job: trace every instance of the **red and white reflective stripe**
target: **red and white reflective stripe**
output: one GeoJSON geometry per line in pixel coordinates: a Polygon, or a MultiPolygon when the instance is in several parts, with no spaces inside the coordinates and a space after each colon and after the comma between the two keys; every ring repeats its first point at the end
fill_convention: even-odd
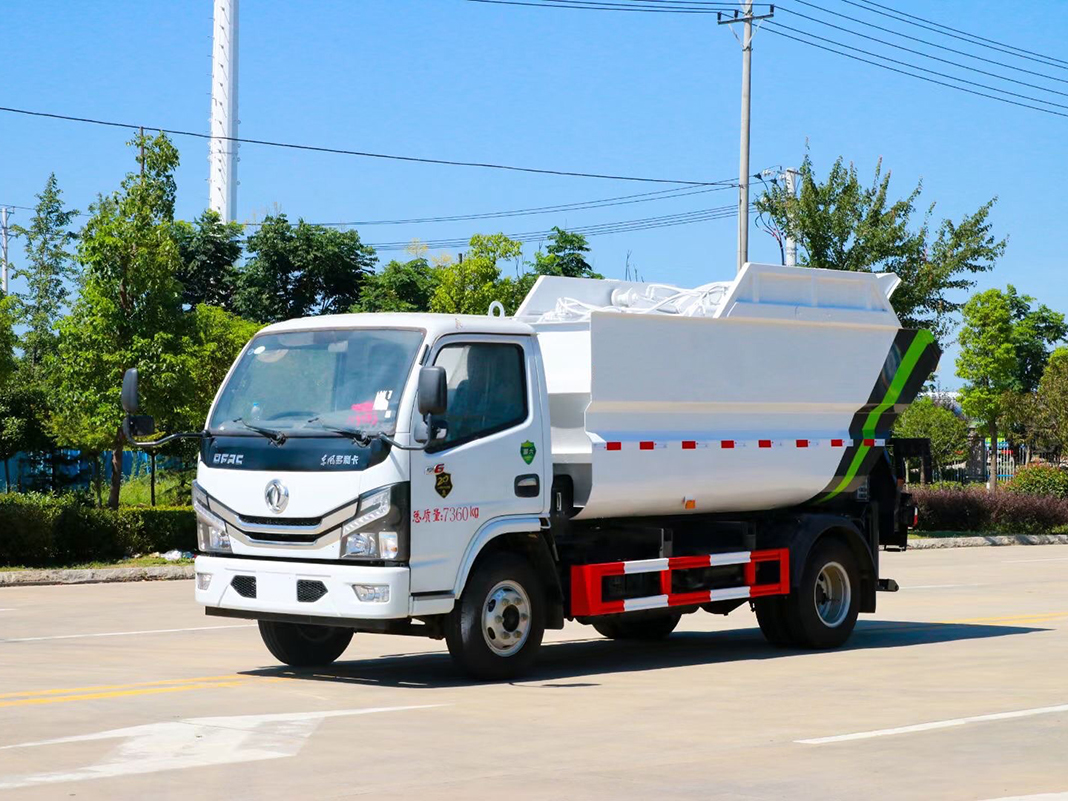
{"type": "Polygon", "coordinates": [[[648,451],[665,449],[682,450],[716,449],[721,450],[790,448],[795,449],[808,449],[823,448],[842,449],[854,446],[885,447],[886,439],[871,439],[857,440],[840,438],[822,439],[803,438],[785,439],[773,439],[769,438],[750,440],[725,439],[698,440],[694,439],[672,440],[650,439],[605,440],[595,436],[591,437],[594,450],[617,451],[628,451],[635,450],[648,451]]]}
{"type": "Polygon", "coordinates": [[[724,600],[745,599],[763,596],[789,594],[789,549],[769,549],[765,550],[660,558],[571,566],[571,615],[576,616],[590,616],[648,609],[692,605],[724,600]],[[700,590],[682,593],[671,593],[672,571],[731,565],[743,565],[744,584],[740,586],[700,590]],[[606,577],[659,573],[659,595],[604,601],[603,596],[603,582],[606,577]],[[757,563],[774,561],[779,566],[778,581],[757,585],[757,563]]]}

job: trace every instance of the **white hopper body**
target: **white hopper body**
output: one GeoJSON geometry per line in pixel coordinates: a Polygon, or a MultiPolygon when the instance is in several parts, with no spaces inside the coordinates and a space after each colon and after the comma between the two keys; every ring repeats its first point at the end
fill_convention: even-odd
{"type": "MultiPolygon", "coordinates": [[[[641,311],[646,284],[542,277],[515,315],[536,328],[544,362],[549,398],[554,471],[572,476],[579,518],[750,511],[792,506],[857,488],[880,453],[889,426],[929,374],[939,353],[928,333],[903,331],[888,299],[899,280],[894,276],[750,264],[732,282],[706,287],[704,308],[686,307],[690,300],[641,311]]],[[[649,292],[669,296],[671,287],[649,292]]]]}

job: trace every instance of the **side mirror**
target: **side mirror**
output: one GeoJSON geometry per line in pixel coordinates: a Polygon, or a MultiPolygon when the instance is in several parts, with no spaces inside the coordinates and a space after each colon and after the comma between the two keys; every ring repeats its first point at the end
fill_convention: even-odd
{"type": "Polygon", "coordinates": [[[131,415],[136,413],[139,407],[138,388],[138,370],[135,368],[126,369],[123,379],[121,394],[121,403],[123,408],[126,413],[131,415]]]}
{"type": "Polygon", "coordinates": [[[417,404],[420,415],[440,415],[446,413],[448,400],[446,372],[444,368],[439,366],[426,366],[420,369],[417,388],[417,404]]]}

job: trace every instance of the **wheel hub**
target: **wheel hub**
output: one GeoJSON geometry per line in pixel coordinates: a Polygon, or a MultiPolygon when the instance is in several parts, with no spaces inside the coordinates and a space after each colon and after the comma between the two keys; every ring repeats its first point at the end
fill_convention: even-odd
{"type": "Polygon", "coordinates": [[[483,606],[482,622],[483,633],[486,643],[495,654],[501,656],[511,656],[522,648],[528,637],[531,625],[531,608],[529,598],[523,587],[514,581],[501,581],[490,590],[483,606]]]}
{"type": "Polygon", "coordinates": [[[851,587],[848,574],[842,565],[836,562],[830,562],[823,566],[814,585],[814,602],[818,616],[827,627],[834,628],[841,624],[848,615],[851,604],[851,587]]]}

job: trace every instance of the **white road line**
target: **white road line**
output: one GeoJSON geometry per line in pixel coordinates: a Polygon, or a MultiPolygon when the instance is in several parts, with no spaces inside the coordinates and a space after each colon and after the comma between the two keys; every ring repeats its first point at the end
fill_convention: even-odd
{"type": "Polygon", "coordinates": [[[1027,563],[1050,562],[1068,561],[1068,557],[1049,557],[1051,558],[1031,559],[1003,560],[1006,563],[1027,563]]]}
{"type": "Polygon", "coordinates": [[[965,587],[972,587],[985,586],[979,583],[963,583],[959,584],[945,584],[927,585],[905,586],[900,587],[903,590],[919,590],[942,589],[965,587]]]}
{"type": "Polygon", "coordinates": [[[992,801],[1068,801],[1068,792],[1063,793],[1046,793],[1034,795],[1022,796],[1004,797],[996,799],[992,799],[992,801]]]}
{"type": "Polygon", "coordinates": [[[15,611],[17,610],[14,608],[0,608],[0,612],[4,612],[15,611]]]}
{"type": "Polygon", "coordinates": [[[1046,714],[1068,712],[1068,704],[1054,706],[946,720],[887,729],[817,738],[798,740],[794,742],[801,744],[815,745],[874,738],[884,736],[913,733],[955,727],[975,723],[1021,718],[1046,714]]]}
{"type": "Polygon", "coordinates": [[[74,634],[33,637],[0,639],[0,644],[10,643],[85,638],[110,637],[168,633],[230,629],[250,627],[255,626],[255,623],[247,624],[196,627],[156,630],[74,634]]]}

